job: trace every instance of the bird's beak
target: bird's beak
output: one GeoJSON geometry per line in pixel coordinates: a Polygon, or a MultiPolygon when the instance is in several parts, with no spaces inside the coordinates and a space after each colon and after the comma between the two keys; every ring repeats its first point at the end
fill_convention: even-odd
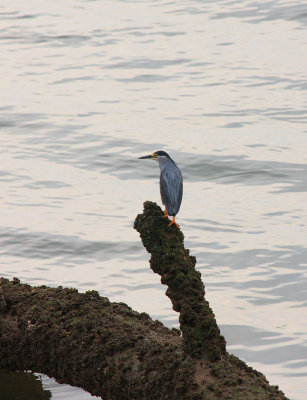
{"type": "Polygon", "coordinates": [[[146,159],[153,158],[152,155],[148,155],[144,156],[138,158],[140,159],[146,159]]]}
{"type": "Polygon", "coordinates": [[[155,153],[153,154],[140,157],[138,158],[141,159],[156,159],[157,157],[157,156],[155,153]]]}

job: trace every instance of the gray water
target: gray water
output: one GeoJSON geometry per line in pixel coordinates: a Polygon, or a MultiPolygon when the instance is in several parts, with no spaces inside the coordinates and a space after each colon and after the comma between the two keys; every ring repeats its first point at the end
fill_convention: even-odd
{"type": "MultiPolygon", "coordinates": [[[[28,284],[75,287],[81,291],[95,289],[112,301],[122,301],[161,320],[169,327],[178,326],[178,316],[173,310],[157,275],[153,274],[148,265],[148,257],[132,225],[145,200],[160,201],[158,182],[158,165],[148,160],[137,160],[139,156],[161,149],[168,151],[181,168],[184,178],[184,198],[177,220],[185,235],[185,244],[198,259],[197,267],[206,285],[206,294],[227,341],[229,351],[264,373],[272,384],[278,384],[290,399],[303,400],[307,399],[307,336],[306,219],[307,159],[306,154],[307,90],[307,3],[300,0],[190,1],[47,1],[32,0],[28,2],[13,0],[0,4],[1,89],[0,94],[1,157],[0,170],[1,214],[0,275],[9,278],[16,276],[28,284]]],[[[82,390],[58,384],[44,375],[36,375],[55,400],[86,400],[92,397],[82,390]]]]}

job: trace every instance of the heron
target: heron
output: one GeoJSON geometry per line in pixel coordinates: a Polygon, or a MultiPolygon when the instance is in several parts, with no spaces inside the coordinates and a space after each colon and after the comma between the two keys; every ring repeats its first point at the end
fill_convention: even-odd
{"type": "Polygon", "coordinates": [[[170,226],[174,224],[179,229],[179,225],[175,222],[175,217],[178,212],[180,208],[183,192],[183,182],[182,175],[180,170],[169,154],[164,151],[159,150],[150,155],[139,157],[139,159],[151,159],[159,162],[160,172],[160,190],[161,198],[162,202],[165,207],[164,214],[163,218],[173,217],[171,223],[168,225],[170,226]]]}

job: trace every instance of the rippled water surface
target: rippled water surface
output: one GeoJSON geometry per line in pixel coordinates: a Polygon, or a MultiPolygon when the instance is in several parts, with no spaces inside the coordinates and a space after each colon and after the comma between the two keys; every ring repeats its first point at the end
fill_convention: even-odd
{"type": "MultiPolygon", "coordinates": [[[[1,86],[0,97],[1,161],[0,165],[1,221],[0,233],[1,275],[8,278],[16,276],[26,283],[71,286],[83,291],[94,289],[114,301],[122,301],[161,320],[168,326],[178,326],[178,316],[172,309],[157,275],[153,274],[148,265],[149,257],[132,227],[135,216],[142,210],[142,202],[149,199],[160,203],[158,184],[158,166],[148,160],[137,160],[139,156],[161,149],[168,151],[178,163],[184,175],[184,197],[178,220],[184,232],[186,245],[196,255],[206,288],[207,296],[228,343],[228,349],[265,374],[272,384],[277,384],[293,400],[306,400],[307,353],[306,202],[307,177],[306,172],[307,4],[299,0],[225,1],[78,1],[52,2],[11,0],[0,5],[1,86]]],[[[46,395],[58,400],[92,398],[87,393],[39,375],[46,395]]]]}

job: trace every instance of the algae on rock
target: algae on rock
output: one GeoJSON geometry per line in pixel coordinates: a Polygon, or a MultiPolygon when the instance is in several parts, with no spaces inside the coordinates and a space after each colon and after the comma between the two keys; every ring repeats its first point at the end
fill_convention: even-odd
{"type": "Polygon", "coordinates": [[[206,357],[213,361],[220,359],[226,350],[226,343],[224,338],[221,334],[216,322],[213,312],[204,297],[205,293],[204,285],[201,279],[201,274],[195,268],[196,258],[190,255],[188,250],[184,248],[184,235],[175,225],[168,227],[168,221],[162,218],[163,213],[160,207],[156,204],[148,201],[144,203],[144,210],[143,214],[138,215],[135,221],[134,227],[140,233],[144,246],[151,255],[150,265],[153,271],[157,273],[161,276],[161,282],[168,286],[166,293],[172,302],[174,310],[180,313],[179,320],[183,338],[184,351],[192,357],[197,358],[206,357]]]}
{"type": "Polygon", "coordinates": [[[28,370],[47,374],[61,382],[80,387],[106,400],[219,400],[223,399],[266,400],[288,400],[276,386],[270,386],[265,377],[234,356],[226,353],[225,340],[221,335],[213,313],[204,297],[204,287],[199,273],[195,269],[196,260],[183,245],[183,234],[161,218],[163,212],[155,203],[145,202],[143,214],[137,216],[134,227],[140,232],[144,246],[151,254],[151,269],[161,275],[161,282],[168,286],[166,294],[170,297],[174,310],[178,311],[182,338],[178,330],[165,328],[161,322],[152,320],[146,313],[138,313],[123,303],[113,303],[93,290],[81,294],[75,289],[64,288],[36,287],[23,284],[16,278],[11,281],[0,277],[0,367],[13,371],[28,370]]]}

